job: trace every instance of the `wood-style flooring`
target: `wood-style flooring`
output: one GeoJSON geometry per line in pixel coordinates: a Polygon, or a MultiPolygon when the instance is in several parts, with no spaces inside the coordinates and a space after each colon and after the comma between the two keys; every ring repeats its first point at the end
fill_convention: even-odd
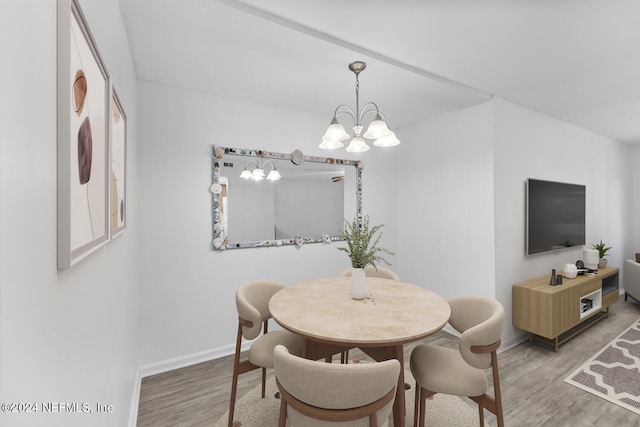
{"type": "MultiPolygon", "coordinates": [[[[526,341],[498,355],[500,370],[505,422],[505,426],[559,426],[640,426],[640,416],[596,396],[565,383],[564,379],[579,366],[627,328],[640,317],[640,304],[621,297],[619,302],[611,306],[609,318],[601,321],[566,343],[555,353],[552,347],[538,342],[531,344],[526,341]]],[[[230,356],[169,372],[144,378],[142,382],[137,425],[141,427],[213,426],[229,407],[233,358],[230,356]]],[[[260,383],[260,374],[258,370],[240,376],[238,391],[240,397],[260,383]]],[[[456,341],[455,337],[441,330],[424,341],[438,345],[453,347],[456,341]]],[[[418,343],[405,346],[406,369],[411,351],[418,343]]],[[[485,410],[485,419],[495,425],[495,417],[485,410]]],[[[407,410],[412,411],[413,402],[407,402],[407,410]]],[[[361,353],[352,351],[350,357],[358,357],[361,353]]]]}

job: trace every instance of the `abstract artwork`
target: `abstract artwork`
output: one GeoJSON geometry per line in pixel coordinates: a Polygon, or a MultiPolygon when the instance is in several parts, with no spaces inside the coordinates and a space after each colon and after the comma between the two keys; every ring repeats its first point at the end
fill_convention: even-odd
{"type": "Polygon", "coordinates": [[[58,224],[58,268],[67,268],[94,251],[109,240],[108,221],[108,162],[109,156],[107,136],[108,120],[109,78],[77,0],[58,0],[58,224]]]}
{"type": "Polygon", "coordinates": [[[111,103],[111,194],[110,220],[111,236],[113,238],[126,230],[126,213],[127,209],[126,194],[126,149],[127,145],[126,136],[126,116],[116,92],[113,88],[111,103]]]}

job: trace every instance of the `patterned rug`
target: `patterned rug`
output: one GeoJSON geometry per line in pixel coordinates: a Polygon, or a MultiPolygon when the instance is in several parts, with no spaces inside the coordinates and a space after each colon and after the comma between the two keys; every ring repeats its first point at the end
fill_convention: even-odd
{"type": "MultiPolygon", "coordinates": [[[[278,425],[278,421],[280,401],[276,396],[277,390],[274,379],[269,379],[267,383],[265,400],[261,398],[261,386],[259,385],[244,396],[237,400],[233,427],[274,427],[278,425]]],[[[436,394],[433,399],[427,400],[426,424],[431,426],[446,427],[459,427],[470,426],[477,427],[479,422],[477,405],[469,399],[469,403],[455,396],[436,394]]],[[[405,371],[405,382],[411,386],[405,393],[406,409],[405,426],[413,426],[414,393],[415,381],[409,371],[405,371]]],[[[228,422],[228,410],[218,421],[214,427],[226,427],[228,422]]],[[[485,410],[485,425],[491,426],[495,425],[495,417],[485,410]]],[[[388,427],[393,426],[393,421],[390,416],[388,427]]]]}
{"type": "Polygon", "coordinates": [[[564,381],[636,413],[640,415],[640,320],[639,320],[564,380],[564,381]]]}

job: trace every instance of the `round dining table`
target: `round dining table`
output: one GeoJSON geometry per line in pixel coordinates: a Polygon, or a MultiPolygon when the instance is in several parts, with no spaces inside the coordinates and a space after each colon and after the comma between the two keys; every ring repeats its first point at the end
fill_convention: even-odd
{"type": "Polygon", "coordinates": [[[349,295],[350,277],[331,277],[301,282],[278,291],[269,301],[269,309],[275,321],[285,329],[301,336],[304,340],[302,357],[314,360],[326,358],[356,346],[377,362],[394,358],[400,361],[401,366],[393,412],[395,427],[404,426],[405,410],[404,387],[404,366],[403,345],[426,337],[438,331],[446,325],[451,313],[449,305],[442,297],[427,289],[413,284],[381,278],[366,277],[368,296],[357,301],[349,295]]]}

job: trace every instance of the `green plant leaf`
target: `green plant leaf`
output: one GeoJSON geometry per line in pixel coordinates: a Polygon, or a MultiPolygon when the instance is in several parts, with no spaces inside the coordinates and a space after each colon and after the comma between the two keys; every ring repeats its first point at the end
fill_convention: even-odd
{"type": "Polygon", "coordinates": [[[608,247],[601,240],[598,244],[594,244],[592,245],[592,249],[594,249],[598,250],[599,256],[600,259],[604,258],[607,254],[608,251],[612,249],[612,247],[608,247]]]}
{"type": "Polygon", "coordinates": [[[380,254],[384,254],[394,255],[394,253],[384,248],[378,246],[382,233],[380,230],[384,225],[382,224],[370,227],[369,217],[367,215],[363,220],[361,226],[358,226],[357,218],[350,222],[345,219],[342,235],[348,247],[338,247],[338,249],[347,253],[350,259],[353,268],[364,268],[368,265],[372,265],[376,269],[376,263],[383,262],[387,265],[392,265],[380,254]]]}

